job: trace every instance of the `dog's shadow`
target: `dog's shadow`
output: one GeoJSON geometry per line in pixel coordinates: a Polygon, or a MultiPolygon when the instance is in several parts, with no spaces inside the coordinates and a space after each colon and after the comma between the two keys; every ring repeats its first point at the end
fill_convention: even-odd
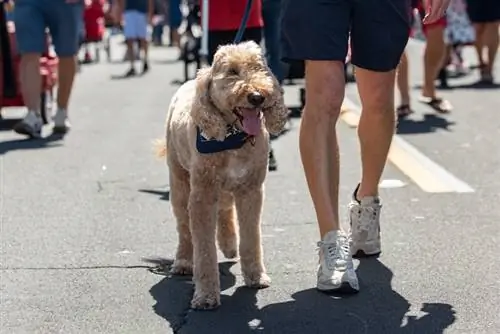
{"type": "MultiPolygon", "coordinates": [[[[360,278],[362,292],[354,296],[335,296],[323,294],[313,289],[302,290],[291,295],[293,300],[272,304],[273,299],[283,299],[283,287],[272,287],[262,292],[244,287],[238,287],[232,295],[222,295],[222,306],[213,312],[192,312],[188,307],[192,294],[193,285],[190,280],[175,278],[166,278],[149,290],[156,301],[154,308],[155,312],[167,320],[176,332],[182,327],[182,333],[190,334],[233,333],[243,334],[248,333],[341,333],[357,334],[374,333],[388,334],[393,333],[436,334],[441,333],[455,321],[455,313],[451,305],[442,303],[424,303],[416,314],[408,314],[411,305],[405,298],[391,288],[392,272],[377,259],[368,259],[361,262],[357,272],[360,278]],[[263,295],[257,298],[258,293],[263,295]]],[[[232,264],[221,264],[221,285],[223,290],[235,284],[236,278],[228,271],[232,264]]]]}
{"type": "MultiPolygon", "coordinates": [[[[170,269],[173,261],[169,259],[146,259],[145,261],[157,265],[149,269],[153,273],[166,276],[166,277],[153,286],[149,292],[156,302],[152,310],[167,321],[175,333],[187,322],[188,313],[191,312],[190,303],[194,290],[194,285],[192,281],[192,276],[177,276],[169,274],[170,269]]],[[[230,269],[236,262],[227,261],[219,264],[219,269],[221,288],[222,292],[234,286],[236,282],[236,277],[231,273],[230,269]]]]}

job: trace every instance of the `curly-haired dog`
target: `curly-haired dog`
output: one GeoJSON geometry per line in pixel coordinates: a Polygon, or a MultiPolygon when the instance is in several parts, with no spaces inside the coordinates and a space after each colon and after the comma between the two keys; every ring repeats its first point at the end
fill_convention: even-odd
{"type": "Polygon", "coordinates": [[[228,258],[235,258],[238,254],[238,224],[239,228],[239,251],[242,271],[245,283],[248,287],[263,288],[271,284],[263,263],[260,227],[264,193],[264,181],[267,171],[269,144],[269,132],[275,134],[281,132],[287,120],[287,109],[284,104],[282,89],[266,64],[260,47],[253,42],[221,46],[215,55],[213,65],[198,71],[196,79],[185,83],[172,98],[166,122],[166,146],[162,146],[160,154],[166,155],[169,168],[171,202],[177,223],[179,241],[175,260],[172,269],[173,274],[192,274],[196,289],[190,306],[197,309],[211,309],[220,305],[220,287],[216,246],[216,239],[223,254],[228,258]]]}

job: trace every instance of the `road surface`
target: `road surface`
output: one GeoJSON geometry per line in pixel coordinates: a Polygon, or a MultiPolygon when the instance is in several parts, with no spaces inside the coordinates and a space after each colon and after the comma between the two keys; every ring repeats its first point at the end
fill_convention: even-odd
{"type": "MultiPolygon", "coordinates": [[[[168,172],[164,163],[153,156],[152,141],[162,136],[167,104],[176,87],[171,81],[182,77],[182,69],[173,50],[157,48],[151,51],[152,72],[146,76],[127,80],[115,80],[110,77],[126,72],[126,64],[116,63],[85,66],[77,79],[71,111],[74,128],[64,140],[49,136],[44,140],[27,142],[9,130],[12,121],[1,121],[0,142],[0,228],[0,333],[129,334],[180,333],[184,334],[305,333],[385,334],[392,333],[429,333],[492,334],[500,332],[499,308],[500,302],[499,263],[500,180],[499,115],[500,89],[476,89],[468,85],[477,79],[476,74],[451,81],[452,85],[461,87],[441,92],[457,107],[450,116],[439,116],[415,100],[416,113],[401,123],[381,185],[381,193],[384,203],[382,220],[383,252],[381,258],[356,262],[362,292],[352,297],[336,298],[319,293],[314,289],[317,260],[315,246],[318,236],[314,213],[301,169],[297,143],[299,120],[292,120],[290,131],[273,142],[280,168],[268,176],[263,224],[265,261],[273,281],[272,287],[257,292],[243,288],[239,265],[221,259],[222,307],[214,312],[196,312],[188,310],[193,288],[189,278],[172,278],[154,271],[153,264],[142,262],[143,258],[173,258],[176,242],[176,231],[168,200],[168,172]]],[[[343,215],[360,173],[355,123],[359,103],[355,86],[347,87],[348,110],[338,127],[341,146],[341,194],[343,215]]],[[[421,83],[420,44],[409,45],[413,84],[421,83]]],[[[287,103],[297,104],[297,86],[287,86],[287,103]]],[[[14,118],[23,113],[14,110],[3,113],[5,117],[14,118]]],[[[418,93],[416,88],[412,93],[416,100],[418,93]]]]}

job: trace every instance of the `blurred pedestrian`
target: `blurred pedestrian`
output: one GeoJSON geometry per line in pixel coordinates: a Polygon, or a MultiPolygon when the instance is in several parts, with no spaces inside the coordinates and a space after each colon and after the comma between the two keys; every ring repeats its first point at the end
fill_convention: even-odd
{"type": "Polygon", "coordinates": [[[125,77],[128,77],[136,75],[135,64],[136,57],[135,50],[135,44],[138,44],[140,52],[142,50],[142,72],[143,74],[149,71],[148,50],[148,43],[147,32],[148,26],[152,21],[154,6],[153,0],[116,0],[115,19],[117,23],[121,21],[123,15],[124,26],[123,30],[127,47],[127,58],[130,62],[130,69],[126,72],[125,77]]]}
{"type": "Polygon", "coordinates": [[[470,19],[474,26],[476,33],[476,41],[475,46],[478,58],[481,75],[481,83],[492,84],[494,80],[493,75],[494,62],[496,58],[499,46],[500,4],[500,0],[467,0],[467,9],[470,19]]]}
{"type": "Polygon", "coordinates": [[[68,116],[68,106],[76,70],[76,54],[78,50],[79,27],[83,16],[83,0],[17,0],[15,4],[14,17],[18,51],[21,55],[20,70],[20,84],[23,98],[28,110],[27,114],[23,120],[14,126],[14,130],[18,133],[34,137],[40,137],[43,122],[40,112],[41,97],[40,90],[41,85],[40,62],[41,54],[47,51],[47,43],[46,28],[49,29],[54,46],[59,59],[57,105],[57,111],[54,117],[54,132],[67,132],[70,127],[68,116]]]}

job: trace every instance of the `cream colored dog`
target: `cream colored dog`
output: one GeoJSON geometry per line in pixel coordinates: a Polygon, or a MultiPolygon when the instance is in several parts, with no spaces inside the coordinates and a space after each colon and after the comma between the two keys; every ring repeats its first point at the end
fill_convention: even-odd
{"type": "Polygon", "coordinates": [[[160,154],[167,156],[170,178],[170,193],[173,212],[176,217],[179,241],[175,260],[171,271],[175,274],[194,274],[195,292],[191,304],[195,309],[211,309],[220,305],[220,288],[216,246],[216,237],[220,248],[226,258],[235,258],[238,254],[238,224],[239,228],[239,251],[244,282],[248,287],[261,288],[269,286],[270,280],[264,267],[261,240],[261,217],[264,195],[264,182],[267,172],[269,145],[269,132],[276,134],[281,132],[287,120],[288,111],[283,101],[283,91],[266,64],[261,48],[255,42],[247,42],[236,45],[221,46],[215,55],[213,65],[198,72],[196,79],[181,86],[171,100],[166,123],[166,145],[162,146],[160,154]]]}

